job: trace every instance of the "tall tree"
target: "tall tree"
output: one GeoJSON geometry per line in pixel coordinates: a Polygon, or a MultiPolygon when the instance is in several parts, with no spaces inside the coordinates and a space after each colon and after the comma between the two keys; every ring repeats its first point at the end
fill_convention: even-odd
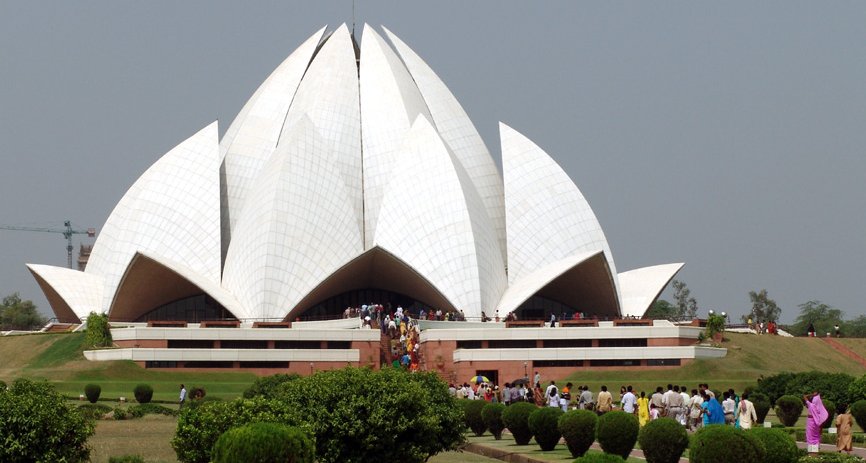
{"type": "Polygon", "coordinates": [[[791,328],[794,335],[801,335],[806,333],[809,324],[813,324],[816,331],[819,335],[829,332],[833,334],[835,324],[843,325],[844,312],[839,309],[834,308],[817,300],[813,300],[798,305],[800,313],[791,328]]]}
{"type": "Polygon", "coordinates": [[[672,285],[674,289],[674,299],[677,310],[677,318],[682,319],[693,319],[696,315],[698,309],[696,299],[691,296],[690,290],[684,282],[677,280],[673,280],[672,285]]]}
{"type": "Polygon", "coordinates": [[[39,314],[35,305],[31,300],[22,300],[17,292],[3,298],[0,307],[0,329],[5,330],[31,330],[40,328],[45,325],[46,319],[39,314]]]}
{"type": "Polygon", "coordinates": [[[749,296],[752,307],[750,312],[742,317],[743,322],[747,322],[750,317],[754,323],[762,322],[765,323],[771,322],[777,322],[781,314],[781,309],[774,300],[769,297],[766,289],[762,289],[760,292],[750,291],[749,296]]]}
{"type": "Polygon", "coordinates": [[[647,311],[644,316],[644,318],[653,319],[668,319],[670,320],[678,318],[678,311],[676,307],[666,300],[660,299],[655,301],[651,307],[647,311]]]}

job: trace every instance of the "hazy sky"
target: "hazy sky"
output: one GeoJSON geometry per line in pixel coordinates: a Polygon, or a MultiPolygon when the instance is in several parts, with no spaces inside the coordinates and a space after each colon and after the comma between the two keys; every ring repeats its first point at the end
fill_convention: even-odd
{"type": "MultiPolygon", "coordinates": [[[[498,1],[374,2],[358,0],[356,7],[357,34],[364,22],[389,27],[429,63],[463,104],[499,164],[498,120],[505,122],[535,141],[563,166],[589,201],[605,231],[619,270],[678,261],[687,263],[679,276],[692,290],[702,310],[725,310],[738,316],[748,310],[748,290],[766,288],[783,309],[783,321],[792,321],[800,303],[816,298],[856,316],[866,311],[866,2],[574,2],[508,2],[498,1]]],[[[122,2],[116,1],[42,2],[0,0],[0,225],[59,226],[67,218],[80,227],[100,228],[125,191],[147,167],[178,143],[218,118],[222,133],[254,90],[284,58],[321,26],[352,22],[351,1],[329,2],[122,2]]],[[[25,267],[25,262],[66,266],[65,242],[62,235],[0,231],[0,296],[17,291],[49,313],[48,303],[25,267]]]]}

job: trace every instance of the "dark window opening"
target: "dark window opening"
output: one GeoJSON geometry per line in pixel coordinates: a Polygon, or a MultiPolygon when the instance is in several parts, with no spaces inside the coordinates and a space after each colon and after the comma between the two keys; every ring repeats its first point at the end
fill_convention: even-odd
{"type": "Polygon", "coordinates": [[[351,347],[351,341],[327,341],[327,349],[350,349],[351,347]]]}
{"type": "Polygon", "coordinates": [[[532,362],[533,368],[544,367],[580,367],[584,366],[584,360],[537,360],[532,362]]]}
{"type": "Polygon", "coordinates": [[[234,316],[214,299],[204,294],[201,294],[177,300],[158,307],[138,318],[135,322],[160,321],[185,321],[191,323],[198,323],[205,320],[235,320],[234,316]]]}
{"type": "Polygon", "coordinates": [[[599,339],[599,347],[647,347],[647,338],[635,338],[633,339],[599,339]]]}
{"type": "Polygon", "coordinates": [[[233,368],[234,366],[233,362],[229,361],[187,361],[184,365],[185,368],[233,368]]]}
{"type": "Polygon", "coordinates": [[[285,361],[247,361],[245,362],[240,362],[240,368],[258,368],[281,369],[287,369],[289,366],[289,362],[285,361]]]}
{"type": "Polygon", "coordinates": [[[177,368],[177,361],[145,361],[145,368],[177,368]]]}
{"type": "Polygon", "coordinates": [[[554,339],[550,340],[544,340],[542,345],[546,348],[583,348],[592,347],[592,340],[588,339],[554,339]]]}
{"type": "Polygon", "coordinates": [[[604,367],[613,366],[640,366],[640,360],[626,359],[627,360],[616,359],[611,360],[590,360],[590,366],[604,367]]]}
{"type": "Polygon", "coordinates": [[[210,349],[214,348],[214,342],[211,340],[167,340],[167,347],[173,349],[210,349]]]}
{"type": "Polygon", "coordinates": [[[275,341],[275,349],[321,349],[321,341],[275,341]]]}
{"type": "Polygon", "coordinates": [[[250,340],[222,340],[220,344],[221,348],[226,349],[268,349],[268,341],[250,340]]]}
{"type": "Polygon", "coordinates": [[[647,361],[647,366],[681,366],[681,359],[651,359],[647,361]]]}
{"type": "Polygon", "coordinates": [[[492,340],[488,341],[488,347],[492,349],[504,349],[509,348],[520,349],[537,348],[537,341],[533,339],[527,340],[492,340]]]}
{"type": "Polygon", "coordinates": [[[457,341],[456,346],[457,349],[482,349],[482,341],[473,341],[471,340],[467,341],[463,341],[457,341]]]}

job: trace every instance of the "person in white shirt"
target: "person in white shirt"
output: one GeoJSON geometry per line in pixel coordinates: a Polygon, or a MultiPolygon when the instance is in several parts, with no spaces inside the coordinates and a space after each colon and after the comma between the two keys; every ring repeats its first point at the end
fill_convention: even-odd
{"type": "Polygon", "coordinates": [[[180,386],[179,405],[179,409],[182,409],[184,405],[186,398],[187,392],[183,383],[180,386]]]}
{"type": "Polygon", "coordinates": [[[548,401],[548,406],[551,407],[557,408],[561,406],[560,402],[560,398],[558,389],[553,381],[551,381],[551,385],[547,388],[546,392],[546,396],[548,401]]]}
{"type": "Polygon", "coordinates": [[[689,429],[694,432],[702,426],[701,406],[703,402],[703,398],[699,394],[698,390],[694,389],[692,391],[692,396],[688,403],[689,405],[689,429]]]}
{"type": "Polygon", "coordinates": [[[736,403],[728,392],[724,392],[724,399],[722,403],[723,411],[724,411],[725,423],[729,425],[734,423],[736,407],[736,403]]]}
{"type": "Polygon", "coordinates": [[[680,394],[682,398],[683,410],[681,417],[680,424],[684,426],[688,424],[689,415],[689,411],[688,406],[689,408],[690,397],[687,391],[686,386],[680,386],[680,394]]]}
{"type": "Polygon", "coordinates": [[[750,429],[757,420],[756,412],[753,403],[748,400],[748,393],[742,393],[741,400],[739,405],[738,416],[739,424],[741,429],[750,429]]]}
{"type": "Polygon", "coordinates": [[[667,416],[679,422],[682,422],[684,411],[684,404],[682,400],[682,396],[680,395],[678,386],[673,386],[673,391],[667,398],[667,416]]]}
{"type": "Polygon", "coordinates": [[[667,390],[662,396],[662,401],[663,409],[659,411],[661,416],[671,416],[669,409],[670,408],[669,403],[670,398],[674,393],[672,384],[667,384],[667,390]]]}
{"type": "Polygon", "coordinates": [[[630,414],[634,414],[636,411],[636,397],[633,392],[633,388],[630,384],[627,388],[627,392],[622,396],[621,401],[621,406],[623,411],[630,414]]]}

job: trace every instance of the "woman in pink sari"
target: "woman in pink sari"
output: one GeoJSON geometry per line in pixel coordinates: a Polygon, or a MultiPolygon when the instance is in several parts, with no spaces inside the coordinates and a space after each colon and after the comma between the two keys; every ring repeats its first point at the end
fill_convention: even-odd
{"type": "Polygon", "coordinates": [[[816,391],[811,394],[803,396],[808,413],[806,431],[807,452],[811,455],[817,455],[819,451],[822,425],[828,418],[828,413],[820,397],[819,393],[816,391]]]}

